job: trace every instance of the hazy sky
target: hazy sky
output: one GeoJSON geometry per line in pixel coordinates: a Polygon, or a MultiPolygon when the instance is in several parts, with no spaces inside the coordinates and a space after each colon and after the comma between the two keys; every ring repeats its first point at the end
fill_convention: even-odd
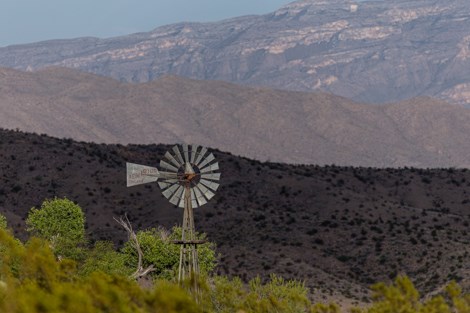
{"type": "Polygon", "coordinates": [[[109,37],[151,30],[158,26],[183,21],[213,21],[236,16],[251,14],[263,14],[273,11],[293,0],[0,0],[0,46],[32,42],[50,39],[71,38],[84,36],[109,37]]]}

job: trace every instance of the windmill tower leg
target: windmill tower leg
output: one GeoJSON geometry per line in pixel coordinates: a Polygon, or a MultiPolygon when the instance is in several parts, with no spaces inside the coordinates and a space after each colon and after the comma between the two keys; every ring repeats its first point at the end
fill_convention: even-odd
{"type": "Polygon", "coordinates": [[[199,269],[196,238],[193,212],[191,202],[191,191],[189,186],[185,186],[184,210],[182,230],[182,236],[180,252],[180,257],[178,279],[180,283],[187,278],[192,278],[194,282],[194,290],[197,294],[197,278],[199,274],[199,269]]]}

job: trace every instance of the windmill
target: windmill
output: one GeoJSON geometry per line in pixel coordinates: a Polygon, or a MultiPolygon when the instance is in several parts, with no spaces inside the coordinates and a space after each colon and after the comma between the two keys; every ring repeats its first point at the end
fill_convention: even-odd
{"type": "Polygon", "coordinates": [[[181,282],[187,278],[198,276],[199,272],[197,245],[204,243],[205,241],[197,240],[195,231],[193,209],[206,204],[214,195],[219,186],[220,175],[218,163],[212,153],[208,152],[207,148],[194,145],[183,144],[174,146],[164,154],[164,158],[160,162],[160,172],[157,168],[127,162],[127,187],[158,181],[163,196],[176,206],[184,209],[181,240],[174,241],[173,243],[181,245],[178,275],[178,281],[181,282]]]}

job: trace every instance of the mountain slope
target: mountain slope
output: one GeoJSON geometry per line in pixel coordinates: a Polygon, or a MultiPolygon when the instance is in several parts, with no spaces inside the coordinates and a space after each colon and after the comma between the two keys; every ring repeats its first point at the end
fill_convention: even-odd
{"type": "Polygon", "coordinates": [[[426,98],[420,98],[400,103],[377,106],[356,103],[343,98],[322,93],[307,93],[249,88],[222,82],[192,80],[175,77],[167,77],[145,84],[124,84],[111,79],[62,68],[53,68],[30,73],[6,69],[0,70],[0,125],[5,128],[16,129],[92,142],[121,143],[187,142],[211,146],[256,159],[296,163],[352,165],[387,167],[411,166],[430,167],[469,167],[470,144],[468,145],[470,110],[426,98]]]}
{"type": "MultiPolygon", "coordinates": [[[[314,299],[348,299],[352,301],[367,301],[366,288],[373,282],[386,281],[400,273],[409,275],[425,293],[437,290],[452,279],[457,279],[468,291],[470,287],[469,272],[469,203],[470,171],[450,169],[421,170],[417,169],[374,169],[370,168],[302,166],[258,162],[214,150],[222,171],[221,186],[213,200],[195,211],[196,228],[208,234],[210,240],[215,241],[222,255],[218,271],[223,274],[236,275],[248,279],[259,274],[264,278],[273,272],[288,278],[304,279],[312,290],[314,299]]],[[[121,244],[127,234],[112,218],[127,213],[136,230],[162,225],[169,227],[181,223],[182,210],[169,204],[155,183],[126,189],[125,161],[155,166],[169,147],[160,145],[135,146],[87,144],[18,132],[0,130],[0,170],[2,182],[0,189],[0,213],[5,214],[17,235],[25,236],[24,220],[31,207],[40,205],[44,198],[66,197],[77,202],[86,212],[87,232],[93,239],[107,239],[121,244]]]]}
{"type": "Polygon", "coordinates": [[[454,103],[470,103],[470,48],[470,31],[469,2],[464,0],[439,1],[433,0],[401,0],[356,2],[348,0],[325,1],[321,0],[301,0],[292,3],[270,14],[259,16],[248,16],[212,23],[183,23],[161,27],[149,32],[107,39],[87,38],[51,41],[0,48],[0,65],[20,69],[36,69],[53,65],[70,67],[131,82],[144,82],[153,80],[168,73],[199,79],[222,80],[251,85],[303,91],[322,90],[362,102],[375,103],[392,102],[423,95],[441,98],[454,103]]]}

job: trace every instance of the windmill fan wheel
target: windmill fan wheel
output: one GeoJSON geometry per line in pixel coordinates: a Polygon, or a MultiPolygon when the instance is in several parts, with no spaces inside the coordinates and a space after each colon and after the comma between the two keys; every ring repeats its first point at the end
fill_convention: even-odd
{"type": "Polygon", "coordinates": [[[215,193],[219,186],[220,175],[218,162],[215,159],[213,153],[208,153],[207,148],[194,145],[183,144],[182,146],[176,145],[164,154],[164,158],[160,162],[160,168],[165,171],[160,173],[161,180],[157,181],[162,190],[162,194],[173,204],[184,209],[184,195],[185,189],[189,188],[190,192],[191,206],[196,208],[205,204],[214,197],[215,193]]]}

